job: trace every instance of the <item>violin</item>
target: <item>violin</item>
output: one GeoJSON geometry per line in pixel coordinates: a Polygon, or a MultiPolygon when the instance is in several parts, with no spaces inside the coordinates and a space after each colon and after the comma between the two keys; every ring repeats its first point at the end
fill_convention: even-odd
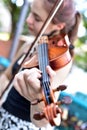
{"type": "Polygon", "coordinates": [[[24,64],[23,68],[39,67],[39,68],[42,72],[41,84],[42,92],[42,97],[41,99],[37,99],[31,102],[32,105],[35,105],[43,101],[44,101],[45,107],[44,107],[42,112],[36,112],[33,117],[33,118],[37,120],[42,120],[40,119],[46,118],[52,126],[57,125],[58,125],[58,114],[60,113],[62,116],[62,109],[59,108],[60,105],[64,103],[64,104],[68,104],[72,102],[71,101],[70,97],[63,97],[65,98],[61,101],[56,101],[54,94],[57,91],[62,91],[66,89],[66,87],[65,85],[61,85],[55,89],[52,90],[51,86],[50,85],[50,81],[49,76],[46,72],[46,66],[50,65],[52,68],[52,69],[56,71],[57,70],[67,65],[71,60],[71,56],[69,52],[69,47],[67,43],[69,43],[69,41],[67,41],[67,37],[69,36],[65,36],[55,35],[56,33],[56,31],[52,32],[53,36],[46,35],[46,34],[41,37],[38,43],[38,52],[33,55],[30,58],[30,62],[28,58],[28,63],[26,60],[26,64],[24,64]]]}
{"type": "MultiPolygon", "coordinates": [[[[68,64],[71,60],[71,56],[69,52],[69,43],[70,45],[69,41],[68,36],[63,34],[64,35],[57,35],[57,31],[55,29],[52,33],[51,31],[52,35],[49,36],[49,34],[42,36],[40,40],[39,41],[39,45],[37,49],[39,49],[40,46],[42,46],[42,48],[41,53],[44,53],[40,55],[42,56],[40,56],[38,57],[39,54],[38,50],[34,49],[36,50],[30,55],[28,59],[26,57],[26,59],[23,65],[23,68],[30,68],[28,69],[38,66],[39,62],[38,64],[40,58],[45,57],[45,59],[43,60],[45,60],[47,56],[47,52],[48,54],[50,65],[51,66],[53,70],[57,70],[63,67],[68,64]],[[49,46],[45,48],[47,48],[47,50],[44,50],[45,47],[43,46],[49,46]]],[[[42,60],[43,64],[45,64],[45,61],[43,61],[42,60]]]]}

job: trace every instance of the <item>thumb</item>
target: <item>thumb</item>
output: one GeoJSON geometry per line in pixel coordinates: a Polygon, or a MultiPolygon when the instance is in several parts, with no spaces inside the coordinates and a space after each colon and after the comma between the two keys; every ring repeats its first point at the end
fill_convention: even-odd
{"type": "Polygon", "coordinates": [[[49,75],[51,79],[56,75],[56,73],[49,65],[48,67],[47,65],[46,70],[49,75]]]}

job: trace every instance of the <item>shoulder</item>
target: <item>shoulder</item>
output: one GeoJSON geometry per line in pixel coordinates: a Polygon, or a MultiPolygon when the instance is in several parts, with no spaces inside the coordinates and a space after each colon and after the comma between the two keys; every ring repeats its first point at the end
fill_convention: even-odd
{"type": "Polygon", "coordinates": [[[35,37],[31,36],[22,36],[22,41],[24,38],[24,42],[20,49],[21,52],[26,53],[28,50],[33,41],[34,41],[35,37]]]}

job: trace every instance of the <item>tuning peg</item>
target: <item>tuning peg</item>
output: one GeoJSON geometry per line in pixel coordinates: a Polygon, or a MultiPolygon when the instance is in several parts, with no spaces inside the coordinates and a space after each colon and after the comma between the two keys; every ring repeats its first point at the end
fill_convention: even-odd
{"type": "Polygon", "coordinates": [[[72,100],[70,96],[66,96],[61,100],[62,104],[68,104],[72,103],[72,100]]]}
{"type": "Polygon", "coordinates": [[[45,116],[44,112],[36,112],[33,117],[33,118],[37,120],[41,120],[41,119],[45,118],[45,116]]]}
{"type": "Polygon", "coordinates": [[[62,91],[66,89],[68,87],[65,85],[60,85],[60,86],[53,90],[53,92],[60,91],[62,91]]]}
{"type": "Polygon", "coordinates": [[[68,104],[72,103],[72,100],[70,96],[65,96],[62,100],[57,102],[56,105],[60,105],[64,104],[68,105],[68,104]]]}

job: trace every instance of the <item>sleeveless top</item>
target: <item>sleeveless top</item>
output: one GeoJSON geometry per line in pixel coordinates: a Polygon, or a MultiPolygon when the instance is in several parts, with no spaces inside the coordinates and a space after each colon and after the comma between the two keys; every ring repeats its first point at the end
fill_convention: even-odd
{"type": "Polygon", "coordinates": [[[14,87],[12,87],[12,89],[10,91],[6,100],[3,104],[2,107],[10,113],[15,116],[23,120],[31,122],[30,121],[30,102],[23,97],[18,93],[14,87]]]}
{"type": "MultiPolygon", "coordinates": [[[[2,107],[10,113],[15,116],[23,120],[31,122],[30,119],[30,102],[18,93],[14,87],[12,87],[5,102],[3,103],[2,107]]],[[[17,63],[17,61],[20,59],[18,59],[13,66],[12,71],[12,75],[14,75],[19,66],[17,63]]]]}

